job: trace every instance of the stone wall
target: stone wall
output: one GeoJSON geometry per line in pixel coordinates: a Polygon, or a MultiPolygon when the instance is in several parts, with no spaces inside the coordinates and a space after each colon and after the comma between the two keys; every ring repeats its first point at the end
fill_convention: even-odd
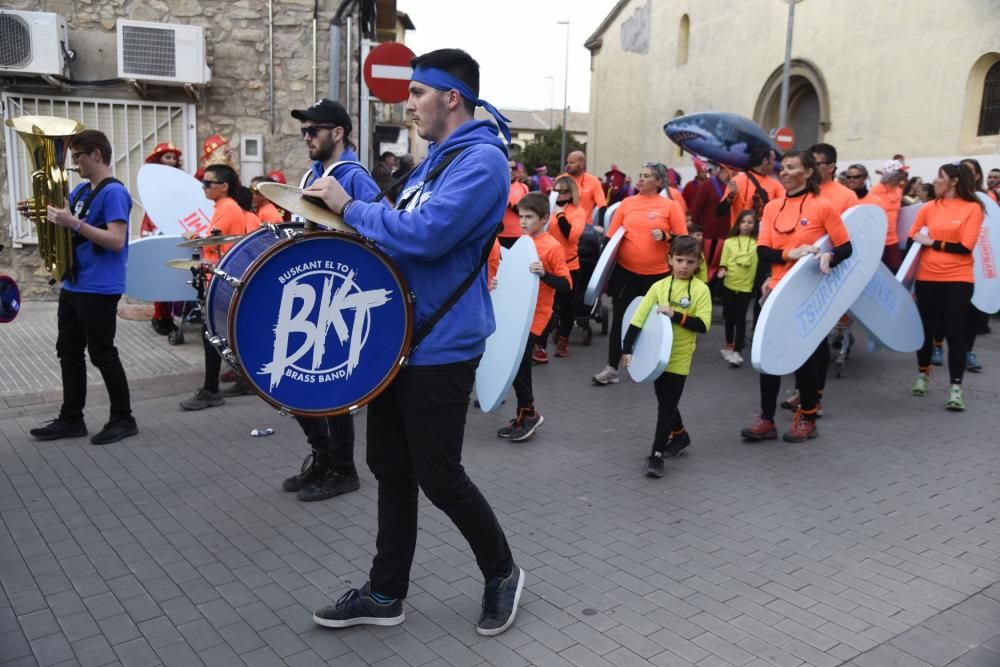
{"type": "MultiPolygon", "coordinates": [[[[5,9],[55,12],[67,19],[72,47],[78,51],[70,78],[113,78],[117,76],[115,54],[85,52],[93,40],[73,39],[74,34],[113,36],[117,18],[203,26],[205,30],[208,63],[213,77],[197,102],[197,146],[208,136],[217,132],[228,138],[238,159],[240,134],[258,134],[264,138],[264,169],[283,169],[290,181],[296,181],[308,166],[298,130],[299,123],[289,116],[290,108],[301,108],[314,102],[312,26],[313,0],[275,0],[273,28],[274,46],[274,133],[270,128],[268,85],[268,1],[264,0],[43,0],[5,0],[5,9]],[[99,63],[99,72],[94,72],[94,63],[99,63]]],[[[7,190],[6,146],[0,142],[0,242],[7,247],[0,255],[0,271],[18,279],[26,298],[53,298],[57,292],[49,286],[34,245],[15,250],[11,247],[9,224],[11,204],[7,190]]],[[[109,87],[74,87],[63,91],[35,79],[21,78],[4,81],[0,74],[0,87],[25,94],[142,99],[124,83],[109,87]]],[[[317,97],[329,96],[329,22],[335,13],[340,0],[320,0],[317,27],[317,97]]],[[[147,99],[192,102],[181,88],[149,85],[147,99]]],[[[351,40],[354,51],[352,67],[352,115],[357,129],[357,46],[359,42],[356,19],[351,40]]],[[[345,62],[341,60],[341,92],[346,91],[345,62]]],[[[186,164],[193,164],[194,156],[185,156],[186,164]]]]}

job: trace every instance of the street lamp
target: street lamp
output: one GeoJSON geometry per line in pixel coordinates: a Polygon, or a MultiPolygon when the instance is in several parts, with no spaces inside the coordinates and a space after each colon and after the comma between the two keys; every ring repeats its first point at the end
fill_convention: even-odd
{"type": "Polygon", "coordinates": [[[558,21],[557,24],[566,26],[566,50],[564,70],[564,97],[560,160],[560,169],[564,168],[566,161],[566,131],[568,103],[568,71],[569,49],[569,29],[570,21],[558,21]]]}
{"type": "Polygon", "coordinates": [[[547,129],[552,129],[553,122],[554,104],[554,75],[548,75],[543,78],[548,79],[550,86],[550,94],[549,117],[549,128],[547,129]]]}

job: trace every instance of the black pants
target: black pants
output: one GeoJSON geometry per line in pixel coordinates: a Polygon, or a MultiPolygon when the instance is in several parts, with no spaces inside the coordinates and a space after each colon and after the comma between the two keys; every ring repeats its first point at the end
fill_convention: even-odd
{"type": "Polygon", "coordinates": [[[68,421],[82,420],[87,394],[87,384],[85,350],[89,355],[91,361],[101,374],[110,399],[110,419],[131,418],[130,395],[127,378],[114,342],[117,322],[117,306],[121,295],[107,295],[60,290],[57,313],[57,336],[56,349],[60,364],[63,387],[63,401],[59,414],[60,419],[68,421]]]}
{"type": "Polygon", "coordinates": [[[296,420],[302,429],[315,454],[325,456],[333,470],[340,474],[348,476],[358,476],[354,460],[354,423],[352,414],[333,417],[308,417],[296,416],[296,420]]]}
{"type": "Polygon", "coordinates": [[[671,433],[685,428],[678,407],[687,376],[668,372],[664,372],[653,382],[658,406],[656,427],[652,449],[653,453],[663,453],[668,443],[671,433]]]}
{"type": "Polygon", "coordinates": [[[222,361],[221,353],[209,342],[207,335],[207,326],[203,324],[202,337],[204,349],[205,373],[205,377],[203,388],[207,391],[214,393],[219,392],[219,385],[222,361]]]}
{"type": "Polygon", "coordinates": [[[513,384],[517,400],[517,408],[523,408],[532,407],[534,402],[532,383],[532,354],[533,346],[541,342],[542,337],[529,333],[528,339],[524,353],[516,375],[513,384]]]}
{"type": "MultiPolygon", "coordinates": [[[[579,277],[580,275],[580,269],[570,271],[572,283],[572,289],[565,293],[555,293],[555,303],[559,321],[558,335],[563,338],[568,338],[572,331],[574,325],[576,313],[576,303],[582,293],[579,277]]],[[[585,289],[585,285],[581,287],[585,289]]]]}
{"type": "Polygon", "coordinates": [[[752,290],[753,306],[753,319],[755,329],[762,309],[761,300],[763,293],[763,288],[770,278],[771,270],[770,264],[758,263],[752,290]]]}
{"type": "Polygon", "coordinates": [[[637,297],[645,295],[652,285],[668,274],[641,275],[633,273],[617,265],[612,271],[607,290],[612,297],[612,305],[613,309],[612,324],[609,335],[608,365],[617,369],[622,355],[621,340],[622,331],[624,314],[630,303],[637,297]]]}
{"type": "Polygon", "coordinates": [[[918,310],[923,324],[925,336],[923,346],[917,353],[918,367],[923,370],[929,368],[935,330],[941,327],[948,346],[948,365],[951,384],[961,384],[964,374],[966,362],[966,324],[974,287],[973,283],[961,282],[936,282],[919,280],[914,283],[918,310]]]}
{"type": "Polygon", "coordinates": [[[485,579],[508,576],[513,566],[513,558],[505,536],[490,505],[466,474],[461,461],[465,422],[478,360],[435,366],[405,366],[386,390],[368,406],[367,458],[369,466],[378,481],[378,518],[377,551],[370,574],[371,589],[377,593],[397,598],[406,597],[417,536],[418,486],[430,501],[448,516],[468,542],[485,579]]]}
{"type": "Polygon", "coordinates": [[[752,298],[752,292],[737,292],[722,286],[723,300],[723,310],[725,326],[725,340],[728,345],[732,345],[736,352],[742,352],[745,345],[747,308],[752,298]]]}
{"type": "Polygon", "coordinates": [[[966,352],[972,351],[974,347],[975,341],[980,331],[985,329],[988,325],[989,315],[977,309],[970,301],[967,317],[965,331],[966,352]]]}
{"type": "MultiPolygon", "coordinates": [[[[814,421],[820,383],[819,378],[821,361],[825,353],[827,363],[829,358],[829,348],[825,339],[795,373],[796,386],[799,392],[800,406],[807,420],[814,421]]],[[[761,417],[774,421],[780,389],[781,376],[761,373],[760,378],[761,417]]]]}
{"type": "Polygon", "coordinates": [[[521,237],[498,237],[497,240],[501,246],[507,249],[511,248],[514,244],[521,237]]]}

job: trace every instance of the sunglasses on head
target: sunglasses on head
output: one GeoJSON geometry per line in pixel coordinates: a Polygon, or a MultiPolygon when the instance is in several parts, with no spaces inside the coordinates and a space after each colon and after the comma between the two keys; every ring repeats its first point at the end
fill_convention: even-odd
{"type": "Polygon", "coordinates": [[[300,128],[302,138],[308,137],[311,138],[315,138],[320,130],[327,129],[333,129],[339,126],[335,125],[315,125],[311,126],[304,126],[300,128]]]}

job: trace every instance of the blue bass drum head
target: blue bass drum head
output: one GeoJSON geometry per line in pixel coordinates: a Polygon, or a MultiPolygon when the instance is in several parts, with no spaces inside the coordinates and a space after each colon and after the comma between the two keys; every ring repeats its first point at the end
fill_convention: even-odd
{"type": "Polygon", "coordinates": [[[392,381],[409,349],[413,316],[409,292],[395,267],[385,255],[361,239],[336,232],[317,232],[280,242],[259,257],[248,270],[228,315],[233,348],[248,383],[269,403],[299,416],[340,415],[361,407],[378,395],[392,381]]]}

